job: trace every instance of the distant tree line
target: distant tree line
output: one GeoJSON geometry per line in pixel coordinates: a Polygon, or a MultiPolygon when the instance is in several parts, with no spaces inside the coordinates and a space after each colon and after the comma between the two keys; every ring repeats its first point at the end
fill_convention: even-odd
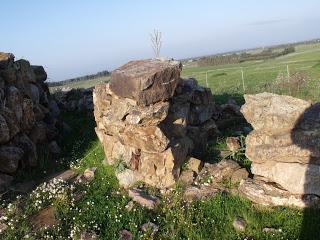
{"type": "Polygon", "coordinates": [[[81,81],[90,80],[103,77],[109,76],[111,73],[109,71],[105,70],[106,71],[97,72],[99,73],[87,75],[74,78],[61,81],[55,82],[48,82],[48,85],[51,87],[62,86],[69,83],[81,81]]]}
{"type": "Polygon", "coordinates": [[[209,57],[203,57],[198,60],[198,65],[201,66],[207,66],[218,65],[231,64],[235,64],[240,62],[240,56],[237,54],[233,54],[229,55],[221,55],[209,57]]]}
{"type": "Polygon", "coordinates": [[[198,65],[201,66],[226,65],[224,64],[235,64],[240,63],[245,61],[262,60],[274,58],[291,53],[295,52],[295,47],[286,45],[286,47],[281,51],[275,51],[280,48],[268,48],[264,50],[259,53],[252,54],[252,53],[245,52],[238,54],[235,53],[226,55],[219,55],[207,57],[203,57],[198,60],[198,65]]]}
{"type": "Polygon", "coordinates": [[[262,60],[274,58],[285,55],[295,52],[295,48],[292,46],[284,48],[282,51],[275,51],[271,48],[266,49],[261,52],[256,54],[242,53],[240,56],[240,62],[256,60],[262,60]]]}

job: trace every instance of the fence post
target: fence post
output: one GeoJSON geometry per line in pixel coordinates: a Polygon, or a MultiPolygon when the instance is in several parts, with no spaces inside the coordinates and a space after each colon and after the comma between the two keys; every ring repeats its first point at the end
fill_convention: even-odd
{"type": "Polygon", "coordinates": [[[242,80],[243,92],[245,92],[245,88],[244,75],[243,68],[241,68],[241,74],[242,80]]]}
{"type": "Polygon", "coordinates": [[[290,80],[290,76],[289,67],[287,63],[287,75],[288,83],[290,80]]]}
{"type": "Polygon", "coordinates": [[[206,85],[208,89],[208,71],[206,71],[206,85]]]}

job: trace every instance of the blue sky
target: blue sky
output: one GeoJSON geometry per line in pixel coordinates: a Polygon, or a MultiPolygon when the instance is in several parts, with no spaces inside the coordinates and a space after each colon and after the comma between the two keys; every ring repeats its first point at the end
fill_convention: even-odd
{"type": "Polygon", "coordinates": [[[163,44],[161,55],[176,58],[182,58],[261,46],[316,38],[320,38],[320,0],[314,0],[227,0],[223,1],[191,0],[112,0],[108,1],[98,0],[27,0],[5,0],[0,2],[1,15],[0,28],[0,51],[15,53],[16,58],[26,58],[33,64],[39,64],[45,67],[51,81],[61,80],[107,69],[111,70],[133,59],[148,58],[153,57],[149,34],[154,29],[159,29],[163,35],[163,44]]]}

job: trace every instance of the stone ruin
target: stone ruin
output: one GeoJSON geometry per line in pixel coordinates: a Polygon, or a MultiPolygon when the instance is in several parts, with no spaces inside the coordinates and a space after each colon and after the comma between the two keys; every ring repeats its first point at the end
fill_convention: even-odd
{"type": "Polygon", "coordinates": [[[205,149],[208,135],[217,128],[212,118],[215,108],[210,89],[200,87],[194,79],[183,80],[179,77],[182,67],[180,62],[169,60],[154,59],[149,60],[132,61],[113,71],[110,83],[102,84],[96,86],[93,93],[94,109],[94,114],[97,125],[95,130],[104,148],[107,164],[113,164],[118,161],[123,161],[129,169],[123,174],[127,176],[117,177],[129,179],[133,182],[141,180],[153,186],[161,188],[172,186],[180,175],[180,169],[190,156],[200,157],[205,149]]]}
{"type": "Polygon", "coordinates": [[[92,96],[93,88],[86,88],[88,89],[81,88],[77,89],[73,89],[69,87],[65,87],[60,90],[55,92],[52,94],[58,105],[60,109],[68,112],[77,111],[82,112],[86,112],[92,114],[93,112],[93,101],[92,96]]]}
{"type": "Polygon", "coordinates": [[[269,93],[262,93],[255,95],[245,95],[246,104],[242,106],[241,111],[244,116],[254,129],[246,138],[246,155],[252,162],[251,170],[254,175],[254,179],[249,179],[240,183],[240,191],[251,200],[258,203],[266,205],[293,205],[302,207],[319,204],[320,187],[320,104],[313,105],[309,102],[288,96],[281,96],[269,93]]]}
{"type": "MultiPolygon", "coordinates": [[[[241,180],[238,191],[252,201],[264,205],[282,205],[304,207],[320,205],[320,105],[291,97],[267,93],[252,95],[245,95],[246,104],[241,108],[231,99],[225,104],[219,106],[214,104],[210,89],[200,87],[194,79],[183,79],[179,76],[182,69],[181,63],[173,60],[159,59],[132,61],[112,72],[110,83],[99,84],[94,88],[92,101],[91,90],[86,90],[78,99],[79,92],[73,91],[66,93],[55,99],[50,95],[46,82],[47,74],[42,66],[32,66],[25,60],[14,61],[14,55],[0,52],[0,192],[9,186],[18,170],[37,166],[37,147],[45,145],[52,154],[59,154],[60,149],[57,143],[63,124],[59,116],[59,106],[66,110],[91,110],[94,102],[94,116],[97,124],[96,133],[104,148],[107,164],[125,164],[127,169],[117,173],[120,184],[127,187],[140,180],[150,185],[160,188],[170,187],[180,178],[187,177],[187,183],[195,171],[201,176],[207,171],[216,179],[227,174],[233,178],[241,180]],[[206,148],[208,137],[227,129],[230,123],[243,122],[243,115],[254,129],[246,138],[246,156],[252,161],[251,170],[254,178],[248,178],[248,173],[236,163],[229,160],[214,164],[205,163],[204,171],[199,172],[201,161],[206,148]],[[185,163],[196,165],[183,176],[180,172],[185,163]]],[[[210,196],[214,194],[212,186],[195,188],[190,186],[188,194],[210,196]]]]}
{"type": "Polygon", "coordinates": [[[60,122],[56,119],[59,117],[60,111],[55,101],[50,96],[49,90],[45,82],[47,78],[47,74],[42,66],[31,66],[29,62],[23,59],[14,62],[14,54],[0,52],[0,191],[3,191],[11,182],[15,174],[19,168],[34,167],[37,165],[37,145],[45,143],[53,154],[58,154],[60,149],[56,141],[59,134],[57,126],[60,122]]]}

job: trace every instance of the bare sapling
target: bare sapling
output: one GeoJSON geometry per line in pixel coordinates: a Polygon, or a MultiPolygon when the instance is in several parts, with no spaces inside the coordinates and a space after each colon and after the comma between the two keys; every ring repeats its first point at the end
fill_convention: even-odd
{"type": "Polygon", "coordinates": [[[162,45],[162,33],[159,31],[155,29],[153,32],[153,33],[150,34],[152,47],[156,58],[159,58],[160,54],[160,52],[162,45]]]}

